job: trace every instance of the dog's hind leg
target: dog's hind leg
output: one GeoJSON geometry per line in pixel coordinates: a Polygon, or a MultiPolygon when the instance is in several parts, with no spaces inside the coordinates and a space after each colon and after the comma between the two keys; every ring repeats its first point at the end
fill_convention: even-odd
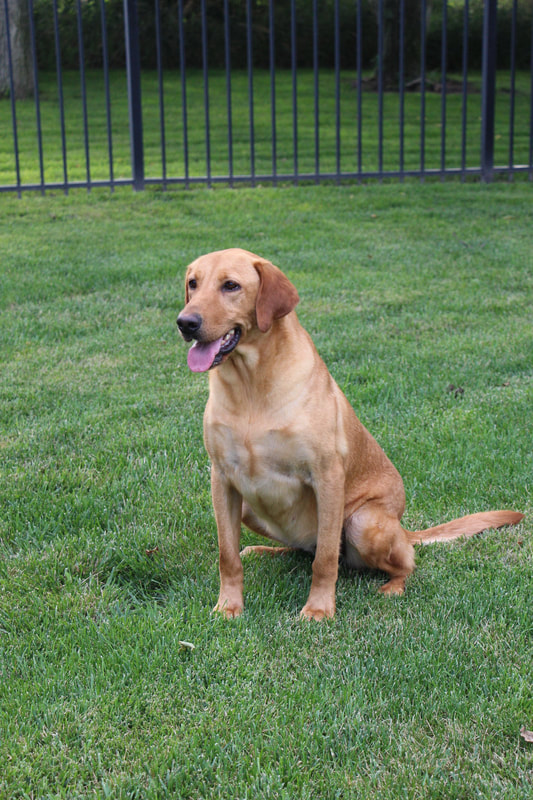
{"type": "Polygon", "coordinates": [[[249,545],[242,549],[240,553],[241,558],[243,558],[253,554],[257,555],[261,555],[265,554],[273,556],[284,555],[297,550],[297,548],[278,546],[249,545]]]}
{"type": "Polygon", "coordinates": [[[368,503],[346,520],[344,526],[346,541],[346,560],[349,566],[364,567],[381,570],[390,576],[390,580],[380,588],[380,592],[387,594],[404,594],[406,578],[413,572],[415,566],[414,549],[398,519],[390,514],[377,503],[368,503]]]}
{"type": "MultiPolygon", "coordinates": [[[[258,517],[247,503],[243,501],[242,514],[242,523],[252,531],[269,539],[276,541],[269,530],[267,525],[262,519],[258,517]]],[[[278,546],[251,545],[244,548],[240,553],[241,558],[254,554],[282,555],[297,549],[297,548],[278,546]]]]}

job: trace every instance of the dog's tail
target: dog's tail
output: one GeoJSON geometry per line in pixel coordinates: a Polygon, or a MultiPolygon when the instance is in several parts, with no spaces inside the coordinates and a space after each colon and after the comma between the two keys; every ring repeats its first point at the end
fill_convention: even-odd
{"type": "Polygon", "coordinates": [[[524,517],[523,513],[506,510],[499,510],[472,514],[422,531],[406,532],[409,540],[413,544],[428,544],[439,541],[449,541],[461,537],[470,537],[489,528],[498,528],[505,525],[518,524],[524,517]]]}

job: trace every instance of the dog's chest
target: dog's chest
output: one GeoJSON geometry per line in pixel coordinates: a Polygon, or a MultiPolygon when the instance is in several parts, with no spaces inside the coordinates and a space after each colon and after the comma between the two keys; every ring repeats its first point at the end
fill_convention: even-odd
{"type": "Polygon", "coordinates": [[[248,503],[257,510],[282,511],[294,504],[309,486],[310,476],[309,455],[303,442],[296,436],[288,434],[286,430],[267,429],[253,430],[217,424],[206,429],[206,445],[211,458],[225,477],[239,492],[248,503]]]}

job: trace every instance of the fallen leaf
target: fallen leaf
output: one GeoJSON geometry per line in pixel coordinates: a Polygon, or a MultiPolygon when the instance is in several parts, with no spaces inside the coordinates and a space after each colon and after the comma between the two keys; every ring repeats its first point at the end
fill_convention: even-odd
{"type": "Polygon", "coordinates": [[[146,552],[146,556],[150,557],[157,553],[159,549],[158,546],[155,546],[155,547],[151,549],[148,549],[144,552],[146,552]]]}
{"type": "Polygon", "coordinates": [[[527,730],[525,726],[520,729],[520,734],[525,741],[533,743],[533,731],[527,730]]]}
{"type": "Polygon", "coordinates": [[[189,642],[183,641],[178,641],[181,650],[191,650],[191,651],[195,649],[195,645],[189,642]]]}

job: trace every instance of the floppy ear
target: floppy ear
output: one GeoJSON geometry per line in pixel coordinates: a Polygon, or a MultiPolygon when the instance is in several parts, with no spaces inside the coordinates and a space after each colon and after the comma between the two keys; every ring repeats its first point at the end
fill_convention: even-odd
{"type": "Polygon", "coordinates": [[[260,284],[256,302],[256,309],[257,323],[261,332],[267,332],[275,319],[279,319],[292,311],[299,301],[298,293],[295,287],[284,274],[281,270],[268,261],[261,260],[254,262],[254,267],[260,276],[260,284]]]}

